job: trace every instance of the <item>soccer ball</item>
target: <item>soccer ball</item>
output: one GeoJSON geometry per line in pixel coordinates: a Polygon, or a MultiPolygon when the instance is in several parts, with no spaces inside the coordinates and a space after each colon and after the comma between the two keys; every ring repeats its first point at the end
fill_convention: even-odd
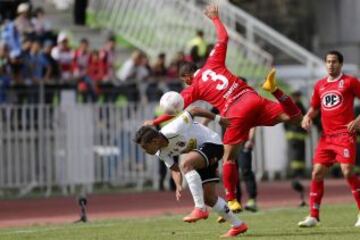
{"type": "Polygon", "coordinates": [[[171,115],[176,114],[182,111],[184,107],[184,101],[181,95],[178,93],[174,91],[170,91],[163,94],[163,95],[160,100],[160,106],[165,113],[171,115]]]}

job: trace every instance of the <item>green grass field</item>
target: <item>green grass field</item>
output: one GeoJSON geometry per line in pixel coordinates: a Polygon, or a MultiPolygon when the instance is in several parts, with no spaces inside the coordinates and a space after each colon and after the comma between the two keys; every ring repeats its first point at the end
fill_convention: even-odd
{"type": "MultiPolygon", "coordinates": [[[[133,240],[137,239],[152,240],[181,239],[188,240],[197,239],[201,240],[214,239],[219,239],[219,236],[230,227],[226,224],[216,224],[215,217],[213,213],[210,219],[193,224],[186,224],[180,221],[182,216],[176,215],[166,216],[155,218],[124,220],[115,220],[99,221],[87,224],[57,225],[37,226],[22,228],[9,228],[0,230],[0,240],[7,240],[22,239],[29,240],[33,239],[40,240],[73,240],[115,240],[126,239],[133,240]]],[[[322,208],[322,224],[316,228],[308,229],[299,229],[295,224],[306,215],[306,209],[276,209],[264,211],[255,214],[247,213],[240,214],[241,218],[247,222],[250,227],[250,231],[238,238],[243,239],[263,239],[270,240],[297,239],[302,240],[306,239],[327,240],[355,240],[360,239],[360,229],[353,227],[356,217],[357,212],[354,205],[329,205],[322,208]]]]}

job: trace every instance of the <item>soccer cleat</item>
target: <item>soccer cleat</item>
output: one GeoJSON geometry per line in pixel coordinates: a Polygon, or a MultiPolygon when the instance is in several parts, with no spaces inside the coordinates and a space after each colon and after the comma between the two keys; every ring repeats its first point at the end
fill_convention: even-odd
{"type": "Polygon", "coordinates": [[[194,208],[194,210],[188,215],[183,218],[184,223],[185,222],[192,223],[202,219],[207,219],[209,215],[208,211],[206,210],[202,210],[198,208],[194,208]]]}
{"type": "Polygon", "coordinates": [[[357,221],[354,226],[356,227],[360,227],[360,214],[359,212],[357,219],[357,221]]]}
{"type": "Polygon", "coordinates": [[[217,219],[217,223],[221,223],[219,224],[224,223],[227,221],[221,216],[220,215],[217,219]]]}
{"type": "Polygon", "coordinates": [[[240,203],[235,199],[233,200],[228,201],[228,206],[233,213],[238,213],[242,211],[242,207],[240,203]]]}
{"type": "Polygon", "coordinates": [[[248,226],[244,223],[242,223],[242,224],[236,227],[235,226],[231,227],[229,231],[226,233],[222,235],[221,234],[221,238],[226,238],[235,237],[240,234],[243,233],[244,233],[248,230],[248,226]]]}
{"type": "Polygon", "coordinates": [[[266,77],[266,78],[263,84],[262,83],[262,88],[266,91],[273,93],[274,92],[277,90],[276,78],[275,77],[276,72],[275,68],[272,68],[271,70],[266,77]]]}
{"type": "Polygon", "coordinates": [[[308,204],[304,201],[300,201],[302,202],[297,206],[302,207],[306,207],[307,205],[308,204]]]}
{"type": "Polygon", "coordinates": [[[252,212],[257,212],[258,210],[257,205],[255,199],[249,199],[246,204],[245,206],[245,210],[252,212]]]}
{"type": "Polygon", "coordinates": [[[299,222],[298,225],[300,227],[308,228],[310,227],[314,227],[319,224],[319,220],[317,218],[309,216],[307,216],[304,220],[299,222]]]}

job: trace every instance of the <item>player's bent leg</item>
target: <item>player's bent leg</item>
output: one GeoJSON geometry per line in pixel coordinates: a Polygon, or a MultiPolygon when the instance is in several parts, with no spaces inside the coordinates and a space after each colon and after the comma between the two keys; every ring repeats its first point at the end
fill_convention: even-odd
{"type": "Polygon", "coordinates": [[[242,233],[246,232],[248,228],[246,224],[239,219],[229,208],[226,203],[221,197],[217,196],[216,191],[215,182],[209,182],[205,184],[204,185],[204,190],[206,202],[217,214],[230,223],[232,227],[231,226],[230,230],[220,237],[228,238],[226,237],[234,237],[242,233]]]}
{"type": "Polygon", "coordinates": [[[190,152],[185,154],[183,160],[180,164],[180,167],[188,184],[191,193],[194,201],[195,207],[193,211],[187,216],[183,218],[183,221],[188,222],[195,222],[201,219],[208,219],[208,212],[205,205],[203,188],[202,185],[202,181],[200,176],[196,169],[201,169],[207,167],[204,158],[197,152],[190,152]]]}
{"type": "Polygon", "coordinates": [[[286,115],[288,115],[290,121],[298,124],[301,120],[302,115],[301,111],[289,96],[288,96],[279,88],[278,87],[276,81],[276,73],[275,69],[272,69],[268,74],[262,86],[263,89],[272,93],[272,94],[279,102],[282,108],[286,115]]]}
{"type": "Polygon", "coordinates": [[[310,216],[306,217],[304,220],[299,222],[298,225],[300,227],[313,227],[317,225],[318,225],[320,217],[320,206],[324,191],[324,183],[323,178],[324,180],[325,175],[328,171],[328,167],[324,165],[320,164],[315,164],[313,168],[311,185],[310,190],[309,198],[310,216]]]}

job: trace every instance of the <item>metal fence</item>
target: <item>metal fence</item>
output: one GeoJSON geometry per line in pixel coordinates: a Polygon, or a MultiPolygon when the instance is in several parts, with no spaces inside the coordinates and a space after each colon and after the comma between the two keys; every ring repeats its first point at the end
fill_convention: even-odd
{"type": "Polygon", "coordinates": [[[73,192],[78,185],[88,186],[87,191],[91,191],[94,183],[110,183],[120,186],[133,186],[141,188],[146,181],[153,182],[157,175],[152,173],[156,167],[156,161],[152,161],[144,155],[140,149],[132,141],[134,132],[144,119],[151,118],[153,106],[149,105],[145,106],[130,103],[123,107],[112,104],[103,105],[89,104],[63,104],[58,106],[44,105],[4,105],[0,107],[0,188],[4,190],[9,189],[21,190],[19,194],[24,194],[36,187],[40,187],[46,190],[49,195],[54,187],[60,187],[64,193],[73,192]]]}
{"type": "MultiPolygon", "coordinates": [[[[132,140],[135,132],[145,119],[151,119],[153,116],[155,104],[130,103],[120,106],[114,103],[104,104],[83,104],[75,103],[75,93],[65,91],[61,104],[56,106],[40,104],[28,105],[0,105],[0,187],[3,191],[14,190],[8,192],[24,195],[35,189],[40,189],[42,194],[51,195],[54,189],[60,189],[64,195],[78,193],[80,186],[82,192],[88,193],[93,191],[93,187],[97,184],[110,184],[120,187],[129,187],[141,190],[146,186],[158,189],[159,183],[159,161],[154,157],[146,155],[141,150],[132,140]]],[[[261,179],[266,172],[271,179],[276,172],[285,177],[287,168],[286,146],[284,130],[280,124],[275,127],[257,129],[256,145],[253,164],[256,175],[261,179]]],[[[312,153],[313,143],[308,139],[307,161],[309,166],[312,153]]],[[[210,127],[221,133],[220,127],[211,122],[210,127]]]]}

